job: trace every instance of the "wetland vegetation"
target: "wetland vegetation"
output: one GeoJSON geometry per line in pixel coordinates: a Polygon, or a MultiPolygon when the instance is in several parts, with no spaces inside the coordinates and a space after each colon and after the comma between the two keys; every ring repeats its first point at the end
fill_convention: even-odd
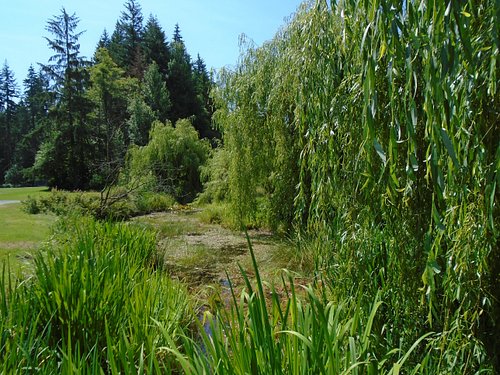
{"type": "MultiPolygon", "coordinates": [[[[53,95],[24,98],[46,100],[30,128],[2,150],[3,183],[47,182],[53,191],[0,189],[0,199],[22,201],[1,206],[0,251],[14,259],[4,263],[0,288],[0,373],[32,373],[343,374],[492,374],[500,372],[500,298],[499,206],[500,166],[500,34],[498,1],[396,1],[366,0],[305,2],[272,39],[259,47],[242,37],[240,62],[210,78],[200,59],[191,62],[178,28],[168,44],[156,19],[151,18],[143,30],[139,3],[129,0],[112,38],[103,36],[92,64],[77,58],[67,66],[46,65],[46,72],[66,71],[64,76],[36,76],[54,81],[55,92],[41,84],[41,91],[53,95]],[[39,148],[35,156],[22,146],[29,143],[39,148]]],[[[77,40],[77,19],[63,12],[49,21],[48,32],[62,32],[61,24],[77,40]]],[[[4,131],[12,119],[38,107],[23,107],[4,100],[0,116],[4,131]]],[[[79,55],[76,42],[71,45],[72,58],[79,55]]]]}

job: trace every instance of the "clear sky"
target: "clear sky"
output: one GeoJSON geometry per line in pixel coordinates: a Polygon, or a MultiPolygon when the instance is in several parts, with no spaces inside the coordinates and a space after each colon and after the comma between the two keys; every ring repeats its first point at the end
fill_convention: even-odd
{"type": "MultiPolygon", "coordinates": [[[[140,0],[145,23],[150,13],[157,17],[169,40],[172,36],[175,24],[179,24],[184,41],[191,56],[195,59],[197,52],[204,59],[209,69],[235,65],[239,55],[238,37],[243,33],[259,45],[272,38],[288,17],[294,13],[302,1],[297,0],[140,0]]],[[[20,88],[31,63],[38,70],[37,63],[45,63],[52,54],[43,36],[52,37],[45,29],[48,20],[59,13],[64,6],[69,14],[76,13],[80,20],[78,31],[87,30],[80,38],[82,56],[91,57],[102,32],[106,28],[109,34],[113,32],[115,24],[124,8],[125,0],[2,0],[2,10],[0,16],[0,66],[6,60],[14,72],[17,83],[20,88]]]]}

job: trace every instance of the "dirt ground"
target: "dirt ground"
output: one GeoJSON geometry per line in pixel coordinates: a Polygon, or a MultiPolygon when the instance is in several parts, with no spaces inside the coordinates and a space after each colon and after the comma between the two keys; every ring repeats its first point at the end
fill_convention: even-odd
{"type": "MultiPolygon", "coordinates": [[[[227,287],[230,281],[236,287],[243,285],[242,269],[251,279],[255,274],[250,254],[250,246],[244,232],[236,232],[216,224],[208,224],[200,221],[198,209],[185,210],[156,213],[136,218],[135,221],[155,228],[158,232],[158,250],[164,261],[164,265],[172,277],[182,280],[191,288],[195,290],[200,290],[207,287],[227,287]]],[[[248,236],[263,280],[271,282],[280,280],[284,268],[294,272],[303,273],[302,261],[299,252],[289,240],[278,237],[267,231],[259,230],[248,230],[248,236]]]]}

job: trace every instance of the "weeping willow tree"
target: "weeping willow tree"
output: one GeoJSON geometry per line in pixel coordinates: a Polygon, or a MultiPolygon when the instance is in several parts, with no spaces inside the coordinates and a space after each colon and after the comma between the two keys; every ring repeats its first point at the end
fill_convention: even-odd
{"type": "Polygon", "coordinates": [[[392,323],[384,338],[397,344],[431,330],[437,332],[421,356],[440,371],[472,371],[488,363],[499,366],[495,349],[500,346],[498,285],[500,272],[498,186],[500,182],[500,95],[497,87],[500,67],[500,5],[497,0],[425,1],[346,0],[333,2],[321,1],[305,3],[273,40],[256,49],[247,43],[236,70],[222,70],[215,95],[219,106],[216,119],[224,131],[224,140],[229,160],[229,194],[233,210],[244,224],[263,216],[268,225],[312,234],[320,238],[325,259],[334,267],[328,268],[337,294],[346,294],[363,283],[369,295],[382,288],[387,309],[384,318],[392,323]]]}

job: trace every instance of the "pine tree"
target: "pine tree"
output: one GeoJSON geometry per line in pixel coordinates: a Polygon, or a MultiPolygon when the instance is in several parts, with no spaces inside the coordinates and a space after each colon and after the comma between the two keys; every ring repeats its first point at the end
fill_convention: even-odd
{"type": "Polygon", "coordinates": [[[175,26],[174,38],[170,46],[170,60],[168,66],[168,75],[167,84],[172,104],[169,116],[169,119],[174,122],[181,118],[187,118],[197,113],[197,105],[196,92],[193,79],[191,62],[180,33],[179,25],[175,26]]]}
{"type": "Polygon", "coordinates": [[[86,159],[92,154],[89,130],[86,125],[86,117],[89,111],[89,106],[84,94],[84,90],[87,83],[86,61],[79,54],[80,47],[78,40],[82,33],[76,31],[79,20],[75,14],[69,15],[63,7],[60,15],[49,20],[46,29],[55,37],[52,39],[46,38],[49,46],[55,53],[49,60],[49,64],[42,66],[54,83],[54,88],[56,95],[56,104],[52,111],[53,134],[50,135],[40,153],[36,164],[41,174],[46,178],[50,186],[55,186],[67,189],[81,189],[87,186],[89,179],[89,166],[86,159]]]}
{"type": "Polygon", "coordinates": [[[110,44],[110,54],[117,64],[126,71],[128,75],[141,79],[146,66],[142,49],[143,31],[143,20],[142,11],[139,3],[134,0],[128,0],[125,4],[125,9],[121,14],[120,18],[115,27],[115,30],[112,36],[110,44]]]}
{"type": "Polygon", "coordinates": [[[168,63],[170,58],[169,49],[165,34],[160,25],[156,17],[150,15],[150,16],[144,30],[143,43],[144,56],[147,64],[154,62],[157,64],[160,71],[165,78],[168,71],[168,63]]]}
{"type": "Polygon", "coordinates": [[[0,183],[4,184],[4,173],[8,170],[12,163],[13,153],[16,139],[15,117],[17,106],[15,100],[18,96],[18,90],[14,75],[6,60],[0,73],[0,137],[2,144],[0,152],[0,183]]]}

